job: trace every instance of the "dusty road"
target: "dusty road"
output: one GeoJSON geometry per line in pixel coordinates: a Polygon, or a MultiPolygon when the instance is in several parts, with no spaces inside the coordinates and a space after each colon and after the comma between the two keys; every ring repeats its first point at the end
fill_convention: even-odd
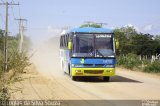
{"type": "Polygon", "coordinates": [[[58,42],[55,38],[54,45],[50,46],[50,44],[46,45],[48,46],[40,45],[32,59],[33,64],[34,64],[31,68],[27,73],[21,76],[25,79],[24,80],[15,84],[14,85],[15,88],[19,88],[22,90],[12,93],[12,98],[10,99],[25,100],[42,100],[47,99],[54,100],[52,99],[61,100],[147,100],[160,100],[160,80],[159,76],[146,74],[144,73],[139,72],[127,71],[124,69],[117,68],[116,75],[116,76],[111,78],[110,82],[104,82],[100,79],[99,78],[95,78],[85,79],[83,78],[78,81],[72,81],[69,76],[63,73],[60,68],[59,59],[58,42]]]}

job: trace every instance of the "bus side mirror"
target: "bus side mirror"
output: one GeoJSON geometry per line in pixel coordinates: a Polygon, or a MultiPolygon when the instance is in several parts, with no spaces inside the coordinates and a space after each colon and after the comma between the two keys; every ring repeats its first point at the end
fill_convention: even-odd
{"type": "Polygon", "coordinates": [[[71,50],[72,48],[72,42],[70,40],[68,43],[68,49],[71,50]]]}
{"type": "Polygon", "coordinates": [[[117,39],[115,43],[116,43],[116,49],[119,49],[119,41],[117,39]]]}

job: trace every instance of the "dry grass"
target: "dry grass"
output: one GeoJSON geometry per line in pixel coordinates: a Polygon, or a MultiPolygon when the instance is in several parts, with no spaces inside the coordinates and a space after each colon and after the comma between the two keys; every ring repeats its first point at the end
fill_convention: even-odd
{"type": "MultiPolygon", "coordinates": [[[[19,80],[14,80],[19,78],[19,74],[23,73],[26,67],[30,66],[31,64],[29,59],[31,58],[28,56],[27,55],[25,52],[21,52],[21,53],[16,50],[12,50],[9,56],[8,63],[8,71],[4,73],[2,73],[2,69],[0,71],[1,73],[0,73],[2,77],[0,79],[1,79],[0,82],[0,100],[4,100],[9,99],[9,95],[10,95],[8,91],[8,86],[9,84],[14,82],[19,80]]],[[[0,64],[4,64],[2,63],[4,62],[0,61],[1,62],[0,64]]]]}

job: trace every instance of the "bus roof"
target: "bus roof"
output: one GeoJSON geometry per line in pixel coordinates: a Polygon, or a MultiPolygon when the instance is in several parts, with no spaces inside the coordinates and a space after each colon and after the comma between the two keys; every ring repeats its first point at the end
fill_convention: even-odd
{"type": "Polygon", "coordinates": [[[112,29],[102,28],[98,28],[88,27],[85,27],[81,28],[76,28],[69,31],[70,32],[74,32],[77,33],[75,32],[80,33],[113,33],[113,30],[112,29]]]}

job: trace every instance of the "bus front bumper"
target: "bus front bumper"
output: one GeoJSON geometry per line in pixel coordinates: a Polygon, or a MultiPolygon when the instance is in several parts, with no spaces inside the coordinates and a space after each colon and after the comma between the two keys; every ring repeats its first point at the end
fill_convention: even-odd
{"type": "Polygon", "coordinates": [[[115,68],[72,68],[72,76],[114,76],[115,74],[115,68]]]}

